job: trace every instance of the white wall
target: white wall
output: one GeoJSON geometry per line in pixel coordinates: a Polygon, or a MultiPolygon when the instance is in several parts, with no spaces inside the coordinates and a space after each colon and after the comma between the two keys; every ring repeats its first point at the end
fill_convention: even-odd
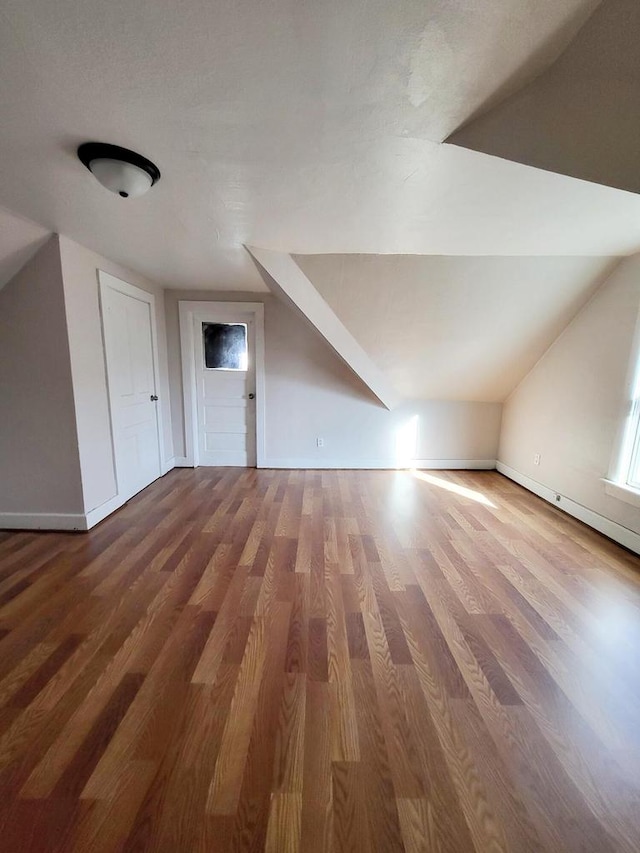
{"type": "Polygon", "coordinates": [[[640,256],[634,256],[621,264],[505,402],[499,454],[500,462],[573,501],[633,531],[640,533],[640,512],[637,508],[606,494],[601,479],[607,475],[624,404],[625,383],[640,300],[640,256]],[[534,453],[541,453],[540,466],[534,465],[534,453]]]}
{"type": "Polygon", "coordinates": [[[105,362],[99,304],[98,270],[102,270],[154,294],[156,298],[156,315],[158,334],[161,409],[164,429],[163,460],[170,460],[173,456],[171,430],[163,290],[147,279],[106,259],[65,237],[60,237],[61,258],[78,437],[85,512],[90,512],[114,497],[117,493],[110,423],[105,362]]]}
{"type": "Polygon", "coordinates": [[[71,370],[64,304],[63,286],[57,237],[52,237],[0,292],[0,512],[2,527],[22,526],[4,513],[30,514],[76,514],[82,512],[83,505],[71,378],[71,370]]]}
{"type": "Polygon", "coordinates": [[[48,241],[53,235],[48,230],[33,222],[0,207],[0,289],[18,273],[24,266],[48,241]]]}
{"type": "Polygon", "coordinates": [[[359,467],[395,465],[398,460],[398,438],[406,448],[413,419],[417,417],[416,457],[430,460],[492,460],[496,457],[502,405],[495,403],[480,403],[427,401],[405,402],[388,413],[314,331],[290,308],[272,297],[255,294],[221,293],[170,290],[165,292],[174,449],[177,458],[185,453],[178,312],[178,300],[264,301],[265,310],[266,412],[266,452],[268,463],[275,466],[329,466],[359,467]],[[324,448],[315,446],[318,435],[324,439],[324,448]]]}

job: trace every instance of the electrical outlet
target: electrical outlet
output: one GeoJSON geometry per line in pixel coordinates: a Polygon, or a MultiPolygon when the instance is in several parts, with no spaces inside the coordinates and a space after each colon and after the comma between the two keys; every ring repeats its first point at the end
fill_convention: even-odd
{"type": "Polygon", "coordinates": [[[541,458],[541,454],[540,453],[536,453],[534,456],[534,465],[538,466],[539,465],[540,465],[541,458]]]}
{"type": "Polygon", "coordinates": [[[324,447],[324,439],[320,437],[317,437],[316,441],[318,449],[324,447]]]}

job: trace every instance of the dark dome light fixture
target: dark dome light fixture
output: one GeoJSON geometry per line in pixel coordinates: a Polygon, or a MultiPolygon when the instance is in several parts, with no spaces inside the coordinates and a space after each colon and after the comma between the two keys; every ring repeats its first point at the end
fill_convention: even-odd
{"type": "Polygon", "coordinates": [[[101,184],[114,193],[124,198],[141,196],[161,178],[160,172],[156,165],[136,152],[111,144],[95,142],[85,142],[78,147],[77,154],[82,163],[87,167],[101,184]]]}

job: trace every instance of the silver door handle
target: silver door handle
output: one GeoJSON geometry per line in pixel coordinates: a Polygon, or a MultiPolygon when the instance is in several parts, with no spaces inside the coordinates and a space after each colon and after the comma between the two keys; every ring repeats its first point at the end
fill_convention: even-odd
{"type": "Polygon", "coordinates": [[[249,393],[248,396],[249,399],[253,399],[255,398],[255,394],[253,393],[249,393]]]}

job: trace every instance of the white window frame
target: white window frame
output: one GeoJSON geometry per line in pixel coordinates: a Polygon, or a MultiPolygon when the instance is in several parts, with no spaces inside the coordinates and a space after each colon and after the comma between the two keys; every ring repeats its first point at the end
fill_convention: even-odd
{"type": "Polygon", "coordinates": [[[639,309],[624,390],[624,401],[617,438],[610,468],[605,483],[605,492],[630,504],[640,506],[640,311],[639,309]]]}
{"type": "Polygon", "coordinates": [[[634,404],[633,415],[635,426],[635,433],[634,448],[631,456],[631,460],[628,472],[627,485],[639,491],[640,493],[640,397],[636,397],[634,404]]]}

